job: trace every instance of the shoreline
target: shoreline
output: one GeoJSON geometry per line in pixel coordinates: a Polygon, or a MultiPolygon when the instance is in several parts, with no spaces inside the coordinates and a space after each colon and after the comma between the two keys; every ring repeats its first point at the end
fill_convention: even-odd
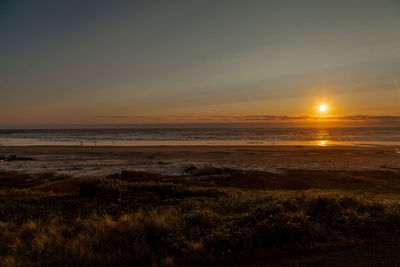
{"type": "MultiPolygon", "coordinates": [[[[0,145],[0,148],[25,148],[44,147],[51,147],[79,148],[83,147],[96,148],[144,148],[148,147],[152,148],[165,147],[170,147],[174,148],[181,147],[187,147],[191,148],[198,147],[235,147],[251,147],[255,148],[260,147],[275,148],[273,147],[294,148],[303,147],[326,148],[337,148],[335,147],[344,148],[363,147],[367,147],[368,143],[360,143],[357,145],[352,145],[344,143],[336,144],[323,145],[313,144],[282,144],[278,145],[258,144],[241,144],[239,145],[233,144],[215,145],[211,144],[205,145],[201,144],[195,145],[190,144],[174,145],[111,145],[74,145],[64,145],[60,144],[52,145],[54,144],[46,145],[40,145],[42,144],[34,145],[0,145]]],[[[399,147],[400,149],[400,144],[393,143],[386,145],[380,145],[374,143],[370,148],[379,147],[399,147]]]]}
{"type": "Polygon", "coordinates": [[[216,147],[247,146],[254,147],[262,146],[269,147],[294,147],[298,146],[325,147],[340,147],[344,146],[357,147],[400,147],[400,141],[338,141],[324,140],[302,141],[266,141],[244,140],[233,140],[227,141],[223,140],[213,141],[205,141],[207,140],[199,141],[184,141],[180,140],[174,141],[169,140],[165,141],[115,141],[117,142],[109,141],[83,141],[83,145],[78,142],[38,141],[27,140],[28,143],[14,141],[7,143],[2,143],[0,138],[0,147],[39,147],[43,146],[50,147],[56,146],[65,147],[161,147],[165,146],[172,147],[201,147],[205,146],[216,147]]]}

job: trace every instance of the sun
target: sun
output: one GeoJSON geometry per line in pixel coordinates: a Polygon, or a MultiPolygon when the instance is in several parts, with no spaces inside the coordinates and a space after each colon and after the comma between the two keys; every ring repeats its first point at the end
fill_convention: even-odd
{"type": "Polygon", "coordinates": [[[319,111],[322,112],[326,112],[328,108],[327,105],[323,104],[319,106],[319,111]]]}

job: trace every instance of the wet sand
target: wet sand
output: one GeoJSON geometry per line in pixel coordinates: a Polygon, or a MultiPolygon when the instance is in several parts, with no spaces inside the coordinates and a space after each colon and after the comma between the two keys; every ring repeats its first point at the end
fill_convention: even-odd
{"type": "Polygon", "coordinates": [[[400,171],[400,147],[321,146],[159,146],[125,147],[120,146],[99,147],[89,146],[85,147],[73,146],[1,146],[0,152],[7,155],[15,154],[19,157],[32,157],[33,161],[12,161],[0,162],[0,170],[13,170],[33,173],[40,172],[51,172],[62,173],[77,176],[100,176],[124,170],[136,170],[178,175],[183,174],[184,169],[192,164],[198,167],[225,167],[239,169],[261,170],[274,172],[278,172],[290,169],[309,170],[387,170],[400,171]]]}

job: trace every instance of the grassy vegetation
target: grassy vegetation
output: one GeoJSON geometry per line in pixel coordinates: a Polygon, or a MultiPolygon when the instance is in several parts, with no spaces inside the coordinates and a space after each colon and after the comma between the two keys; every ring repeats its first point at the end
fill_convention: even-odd
{"type": "Polygon", "coordinates": [[[400,263],[398,242],[400,233],[400,176],[393,172],[341,172],[291,171],[283,174],[225,169],[203,169],[189,168],[187,177],[172,177],[140,172],[123,172],[121,182],[118,175],[102,178],[77,179],[65,176],[50,174],[31,175],[5,172],[0,173],[0,266],[108,266],[112,265],[131,266],[164,266],[221,265],[225,264],[243,266],[251,263],[258,266],[326,264],[351,266],[375,263],[394,265],[400,263]]]}

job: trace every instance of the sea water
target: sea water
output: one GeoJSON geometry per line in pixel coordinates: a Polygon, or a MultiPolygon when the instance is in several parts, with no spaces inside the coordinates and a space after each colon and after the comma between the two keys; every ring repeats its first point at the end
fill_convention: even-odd
{"type": "Polygon", "coordinates": [[[52,145],[97,146],[141,146],[178,145],[269,145],[317,145],[321,146],[338,145],[364,145],[368,146],[391,145],[400,145],[400,127],[382,128],[338,128],[333,128],[142,128],[120,129],[32,129],[0,130],[0,145],[7,146],[52,145]]]}

